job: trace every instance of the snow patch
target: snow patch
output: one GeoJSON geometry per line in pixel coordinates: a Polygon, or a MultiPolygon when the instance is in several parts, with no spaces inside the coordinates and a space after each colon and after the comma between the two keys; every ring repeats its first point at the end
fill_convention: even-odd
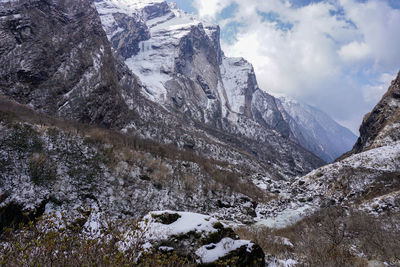
{"type": "Polygon", "coordinates": [[[194,232],[203,234],[217,232],[217,229],[214,228],[213,225],[219,221],[209,216],[195,213],[187,212],[180,212],[172,211],[166,210],[168,211],[156,211],[152,212],[144,217],[141,223],[143,227],[147,227],[148,229],[146,233],[149,239],[154,240],[163,240],[167,239],[171,236],[178,236],[190,232],[194,232]],[[170,224],[164,224],[156,221],[155,217],[166,213],[171,214],[178,214],[180,217],[174,222],[170,224]]]}
{"type": "Polygon", "coordinates": [[[243,246],[247,246],[246,251],[249,253],[251,253],[254,244],[252,242],[245,240],[234,240],[230,238],[224,238],[216,244],[212,243],[212,244],[205,245],[196,250],[195,254],[201,258],[201,263],[210,263],[215,261],[227,255],[231,252],[243,246]]]}

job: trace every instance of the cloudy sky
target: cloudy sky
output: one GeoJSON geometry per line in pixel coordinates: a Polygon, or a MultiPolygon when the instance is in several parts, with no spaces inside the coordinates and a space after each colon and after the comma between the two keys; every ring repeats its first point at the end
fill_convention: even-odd
{"type": "Polygon", "coordinates": [[[176,1],[181,8],[220,25],[223,50],[227,56],[242,56],[254,65],[260,87],[271,94],[291,96],[324,111],[357,134],[363,115],[371,110],[387,89],[391,81],[400,69],[400,0],[180,0],[176,1]]]}

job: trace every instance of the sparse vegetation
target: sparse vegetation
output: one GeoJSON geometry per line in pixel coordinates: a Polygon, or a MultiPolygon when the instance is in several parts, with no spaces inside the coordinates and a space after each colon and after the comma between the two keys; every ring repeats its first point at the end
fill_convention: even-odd
{"type": "MultiPolygon", "coordinates": [[[[22,153],[29,152],[30,172],[33,181],[39,182],[41,174],[44,179],[53,179],[56,167],[43,151],[43,142],[40,138],[40,133],[35,131],[29,123],[37,125],[39,129],[43,129],[52,142],[65,142],[65,150],[61,151],[65,156],[67,162],[81,162],[79,166],[71,164],[67,170],[68,174],[76,180],[91,182],[102,173],[101,166],[106,166],[112,170],[116,169],[117,164],[122,161],[126,162],[130,165],[139,165],[145,171],[146,175],[156,188],[160,189],[175,186],[178,181],[182,190],[187,193],[194,188],[202,188],[205,194],[209,191],[225,191],[241,193],[248,196],[257,201],[267,201],[274,196],[266,194],[252,183],[248,181],[249,177],[242,175],[250,172],[239,165],[232,169],[228,163],[216,160],[211,160],[191,149],[180,149],[172,144],[161,144],[151,140],[141,138],[132,134],[127,135],[118,131],[52,117],[38,113],[25,106],[18,104],[0,97],[0,110],[3,118],[7,118],[6,123],[7,127],[13,127],[13,133],[0,146],[7,146],[22,153]],[[74,136],[83,137],[83,144],[98,151],[89,158],[84,158],[82,148],[74,136]],[[182,168],[178,162],[187,162],[188,166],[197,166],[196,174],[182,168]],[[21,125],[20,121],[28,122],[21,125]],[[39,158],[36,153],[41,155],[39,158]],[[172,170],[168,166],[172,166],[172,170]]],[[[118,173],[118,175],[129,176],[129,174],[118,173]]]]}
{"type": "Polygon", "coordinates": [[[338,207],[333,207],[323,210],[311,216],[288,228],[275,230],[261,227],[241,227],[235,230],[242,239],[248,239],[252,240],[261,246],[266,254],[281,259],[297,258],[301,262],[309,266],[366,266],[368,261],[372,260],[391,263],[395,265],[400,263],[400,230],[397,225],[400,221],[400,216],[393,214],[384,218],[378,218],[359,211],[353,211],[338,207]],[[278,242],[281,237],[287,238],[294,246],[289,246],[283,242],[278,242]]]}
{"type": "Polygon", "coordinates": [[[56,180],[57,171],[57,167],[56,166],[45,154],[41,153],[34,153],[29,159],[29,174],[32,181],[36,184],[38,184],[45,185],[45,184],[56,180]]]}
{"type": "Polygon", "coordinates": [[[178,266],[195,266],[193,260],[173,252],[149,251],[144,251],[142,247],[144,241],[143,237],[145,230],[141,229],[136,222],[128,222],[124,221],[114,222],[108,226],[101,229],[101,235],[95,238],[88,237],[81,233],[82,225],[78,224],[71,224],[62,218],[67,227],[60,227],[56,224],[59,219],[55,216],[48,216],[32,221],[25,225],[21,224],[18,230],[9,229],[5,229],[0,236],[0,265],[3,266],[144,266],[148,267],[157,266],[169,267],[178,266]],[[128,248],[120,249],[121,242],[124,242],[124,234],[120,229],[128,229],[135,238],[135,242],[130,244],[128,248]]]}
{"type": "Polygon", "coordinates": [[[38,136],[38,135],[34,130],[30,124],[24,124],[16,123],[12,125],[12,131],[10,135],[0,143],[0,148],[5,148],[6,146],[16,151],[25,153],[28,152],[32,153],[39,152],[43,151],[43,143],[38,136]]]}

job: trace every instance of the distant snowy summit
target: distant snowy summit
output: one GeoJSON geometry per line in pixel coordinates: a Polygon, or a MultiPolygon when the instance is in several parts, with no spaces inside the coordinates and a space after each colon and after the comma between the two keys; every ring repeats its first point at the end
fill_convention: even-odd
{"type": "Polygon", "coordinates": [[[292,132],[301,145],[323,159],[327,162],[331,162],[333,161],[347,151],[351,150],[357,139],[357,136],[353,134],[350,130],[340,125],[327,114],[316,108],[298,101],[292,98],[286,97],[281,97],[277,100],[278,106],[284,115],[285,119],[289,124],[292,132]]]}

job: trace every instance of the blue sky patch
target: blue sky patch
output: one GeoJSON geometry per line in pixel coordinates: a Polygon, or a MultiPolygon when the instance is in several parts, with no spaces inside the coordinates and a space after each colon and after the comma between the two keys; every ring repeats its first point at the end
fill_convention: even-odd
{"type": "Polygon", "coordinates": [[[291,3],[293,7],[298,8],[299,8],[315,3],[324,2],[324,0],[290,0],[290,4],[291,3]]]}
{"type": "Polygon", "coordinates": [[[292,29],[293,28],[293,24],[289,22],[285,22],[280,19],[280,15],[278,13],[272,12],[263,12],[257,11],[257,14],[262,17],[262,21],[265,22],[263,21],[275,22],[278,29],[285,31],[288,31],[292,29]]]}
{"type": "Polygon", "coordinates": [[[244,24],[236,22],[230,22],[221,29],[221,39],[228,43],[228,44],[232,44],[236,41],[236,37],[241,27],[245,26],[244,24]]]}
{"type": "Polygon", "coordinates": [[[217,20],[230,18],[233,17],[238,10],[238,4],[234,3],[232,3],[227,7],[223,9],[219,15],[218,14],[217,20]]]}
{"type": "Polygon", "coordinates": [[[179,8],[189,13],[198,14],[197,10],[194,8],[192,4],[194,2],[191,0],[167,0],[167,2],[174,2],[178,4],[179,8]]]}

